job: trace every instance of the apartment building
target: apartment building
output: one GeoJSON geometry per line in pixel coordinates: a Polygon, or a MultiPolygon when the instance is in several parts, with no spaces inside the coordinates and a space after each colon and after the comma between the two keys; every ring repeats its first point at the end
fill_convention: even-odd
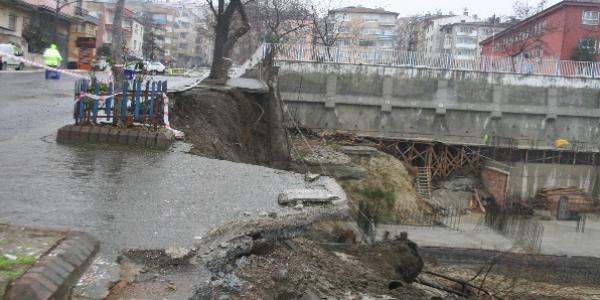
{"type": "Polygon", "coordinates": [[[377,49],[392,50],[396,44],[397,26],[396,20],[398,16],[398,13],[387,11],[381,8],[351,7],[353,6],[336,9],[329,11],[329,22],[334,23],[334,28],[338,29],[334,33],[337,37],[337,45],[343,47],[355,48],[359,51],[372,51],[377,49]]]}
{"type": "Polygon", "coordinates": [[[480,43],[488,38],[496,35],[509,26],[509,25],[500,23],[499,20],[493,18],[485,22],[460,22],[443,25],[440,30],[443,35],[443,41],[441,47],[441,52],[445,54],[451,54],[454,59],[473,59],[480,55],[481,49],[480,43]]]}
{"type": "MultiPolygon", "coordinates": [[[[122,28],[123,30],[123,38],[129,59],[143,59],[143,49],[144,27],[140,19],[137,18],[132,10],[125,8],[123,12],[122,28]]],[[[97,3],[91,2],[86,4],[87,9],[91,15],[99,19],[99,24],[96,39],[96,45],[98,48],[104,46],[111,46],[113,39],[113,26],[115,11],[115,4],[109,3],[97,3]]]]}

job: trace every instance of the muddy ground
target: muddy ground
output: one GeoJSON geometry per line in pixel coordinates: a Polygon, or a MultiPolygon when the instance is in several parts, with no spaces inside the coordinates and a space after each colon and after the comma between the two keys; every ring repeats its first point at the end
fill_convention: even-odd
{"type": "Polygon", "coordinates": [[[173,111],[175,127],[185,132],[185,141],[193,145],[191,153],[206,157],[250,164],[267,165],[270,158],[270,143],[266,101],[234,89],[213,89],[200,87],[178,94],[174,98],[175,102],[173,111]]]}

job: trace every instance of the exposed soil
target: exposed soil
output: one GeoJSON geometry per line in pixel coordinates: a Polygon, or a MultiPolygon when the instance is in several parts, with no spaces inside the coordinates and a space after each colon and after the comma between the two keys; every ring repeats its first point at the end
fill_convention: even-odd
{"type": "Polygon", "coordinates": [[[268,252],[243,258],[239,269],[234,272],[243,282],[240,293],[230,295],[235,299],[414,299],[429,299],[424,292],[407,284],[407,285],[391,291],[388,287],[389,281],[398,277],[394,272],[394,264],[389,264],[388,258],[397,257],[376,251],[377,246],[361,245],[349,246],[353,249],[352,254],[344,250],[336,251],[327,248],[317,242],[303,238],[298,238],[287,242],[275,244],[268,252]],[[365,251],[374,255],[352,255],[365,251]]]}
{"type": "Polygon", "coordinates": [[[174,123],[177,128],[185,132],[185,140],[193,145],[191,153],[211,158],[227,160],[235,162],[263,165],[268,165],[270,157],[270,142],[267,115],[267,103],[259,97],[243,93],[235,89],[223,89],[198,88],[174,95],[174,123]]]}

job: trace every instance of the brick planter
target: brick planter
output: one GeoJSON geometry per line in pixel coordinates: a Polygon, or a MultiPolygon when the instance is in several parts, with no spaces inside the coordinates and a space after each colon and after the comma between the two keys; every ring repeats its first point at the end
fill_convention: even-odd
{"type": "Polygon", "coordinates": [[[137,128],[118,128],[107,126],[90,126],[66,125],[58,130],[57,135],[57,141],[61,142],[84,143],[111,144],[116,144],[151,148],[164,150],[168,149],[174,140],[174,136],[172,132],[166,130],[159,132],[152,132],[137,128]]]}
{"type": "Polygon", "coordinates": [[[54,248],[48,253],[40,258],[38,262],[24,273],[20,278],[12,282],[7,291],[4,299],[11,300],[21,300],[70,299],[71,291],[85,271],[90,265],[99,249],[99,243],[95,239],[84,233],[71,233],[54,248]]]}

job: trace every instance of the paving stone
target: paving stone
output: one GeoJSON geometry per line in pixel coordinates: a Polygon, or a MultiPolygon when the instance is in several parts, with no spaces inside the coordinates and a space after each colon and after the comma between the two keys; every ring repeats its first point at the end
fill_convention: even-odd
{"type": "Polygon", "coordinates": [[[44,266],[34,266],[27,271],[27,274],[31,274],[35,273],[39,274],[53,283],[57,286],[59,286],[67,279],[69,274],[63,275],[56,272],[51,268],[44,266]]]}
{"type": "Polygon", "coordinates": [[[24,278],[22,277],[10,287],[5,297],[6,300],[45,300],[51,297],[53,292],[42,284],[35,280],[31,278],[24,278]]]}
{"type": "Polygon", "coordinates": [[[59,286],[51,281],[50,279],[46,278],[43,274],[37,273],[31,273],[27,272],[20,278],[27,279],[31,279],[34,281],[39,283],[50,292],[54,292],[58,290],[59,286]]]}

